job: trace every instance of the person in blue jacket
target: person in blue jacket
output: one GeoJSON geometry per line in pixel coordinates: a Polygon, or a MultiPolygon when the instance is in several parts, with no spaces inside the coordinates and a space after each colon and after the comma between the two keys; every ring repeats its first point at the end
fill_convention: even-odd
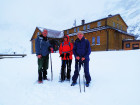
{"type": "Polygon", "coordinates": [[[76,85],[78,76],[79,75],[79,71],[81,67],[81,65],[84,65],[84,71],[86,80],[86,84],[84,84],[88,87],[91,80],[91,77],[89,71],[89,56],[91,52],[90,44],[88,40],[87,39],[86,40],[82,31],[80,31],[77,33],[77,37],[78,37],[75,41],[73,49],[73,53],[75,57],[75,69],[74,74],[72,78],[72,82],[73,81],[71,85],[72,86],[76,85]]]}
{"type": "Polygon", "coordinates": [[[36,54],[38,58],[38,83],[42,83],[42,80],[48,80],[47,76],[47,72],[49,61],[49,54],[52,50],[53,52],[53,48],[52,48],[50,43],[49,42],[48,38],[47,37],[48,31],[45,29],[44,29],[41,35],[38,35],[35,41],[35,46],[36,54]]]}

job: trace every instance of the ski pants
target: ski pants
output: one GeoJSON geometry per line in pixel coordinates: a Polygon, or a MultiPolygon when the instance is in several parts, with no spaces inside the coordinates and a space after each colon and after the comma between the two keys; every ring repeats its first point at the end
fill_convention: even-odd
{"type": "Polygon", "coordinates": [[[45,56],[43,56],[40,58],[38,58],[38,73],[42,73],[42,71],[44,76],[47,75],[47,71],[49,64],[49,54],[45,56]]]}
{"type": "Polygon", "coordinates": [[[76,82],[81,68],[81,65],[85,64],[84,65],[84,70],[86,81],[86,82],[90,83],[91,79],[91,77],[89,71],[89,61],[83,61],[85,62],[80,61],[82,62],[78,61],[75,61],[75,69],[74,74],[72,78],[73,82],[76,82]],[[80,65],[78,65],[78,64],[79,64],[80,65]],[[79,69],[78,67],[79,66],[79,69]]]}
{"type": "Polygon", "coordinates": [[[67,79],[70,79],[71,68],[72,60],[62,60],[61,73],[61,80],[65,80],[65,77],[67,77],[67,79]],[[66,65],[67,67],[67,74],[66,71],[66,65]]]}

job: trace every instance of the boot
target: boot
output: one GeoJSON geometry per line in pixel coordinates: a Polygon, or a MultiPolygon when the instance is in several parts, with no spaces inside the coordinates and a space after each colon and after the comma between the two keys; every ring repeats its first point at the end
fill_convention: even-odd
{"type": "Polygon", "coordinates": [[[61,74],[61,80],[64,81],[65,79],[65,71],[62,67],[61,74]]]}
{"type": "Polygon", "coordinates": [[[71,74],[70,76],[71,70],[69,68],[67,71],[67,80],[70,80],[71,74]]]}
{"type": "Polygon", "coordinates": [[[38,75],[38,81],[39,83],[42,82],[42,72],[39,72],[38,75]]]}
{"type": "Polygon", "coordinates": [[[72,86],[74,86],[78,83],[73,81],[71,85],[72,86]]]}
{"type": "Polygon", "coordinates": [[[43,71],[43,80],[47,80],[47,71],[43,71]]]}

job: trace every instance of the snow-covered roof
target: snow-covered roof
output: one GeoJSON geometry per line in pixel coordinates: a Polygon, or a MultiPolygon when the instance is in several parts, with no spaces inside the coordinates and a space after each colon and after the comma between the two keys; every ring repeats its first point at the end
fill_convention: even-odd
{"type": "Polygon", "coordinates": [[[64,36],[64,35],[63,31],[59,31],[46,28],[38,27],[37,27],[42,33],[45,28],[48,32],[48,33],[47,37],[52,38],[63,38],[64,36]]]}
{"type": "MultiPolygon", "coordinates": [[[[108,26],[104,26],[100,27],[91,29],[89,29],[81,32],[86,33],[94,32],[107,29],[113,29],[119,32],[130,36],[134,36],[134,37],[136,36],[130,33],[128,33],[122,30],[119,30],[119,29],[108,26]]],[[[71,33],[73,34],[69,34],[69,36],[73,36],[78,34],[76,33],[71,33]]]]}

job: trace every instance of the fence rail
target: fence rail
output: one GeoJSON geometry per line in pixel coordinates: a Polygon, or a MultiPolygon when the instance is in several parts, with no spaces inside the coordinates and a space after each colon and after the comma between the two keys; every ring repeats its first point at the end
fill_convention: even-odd
{"type": "Polygon", "coordinates": [[[0,59],[9,58],[22,58],[28,55],[24,54],[0,54],[0,59]]]}

